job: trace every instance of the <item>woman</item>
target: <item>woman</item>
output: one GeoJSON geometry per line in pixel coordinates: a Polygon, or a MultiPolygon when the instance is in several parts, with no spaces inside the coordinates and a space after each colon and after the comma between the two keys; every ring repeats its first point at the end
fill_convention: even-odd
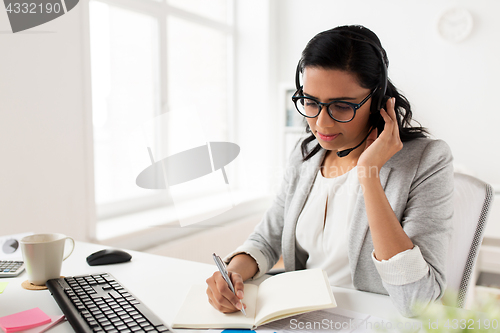
{"type": "Polygon", "coordinates": [[[440,298],[445,290],[445,258],[451,232],[453,181],[452,155],[446,142],[427,138],[425,128],[410,126],[412,113],[408,102],[387,78],[388,60],[377,36],[371,31],[361,26],[342,26],[318,34],[306,45],[297,69],[297,91],[293,98],[298,111],[306,117],[309,136],[292,152],[281,188],[272,206],[244,244],[225,258],[236,292],[235,296],[217,271],[207,281],[209,302],[218,310],[226,313],[240,310],[244,290],[243,281],[262,276],[283,256],[286,271],[310,268],[321,268],[326,271],[332,285],[389,295],[395,305],[404,316],[418,315],[417,305],[424,305],[440,298]],[[303,85],[298,81],[301,73],[303,85]]]}

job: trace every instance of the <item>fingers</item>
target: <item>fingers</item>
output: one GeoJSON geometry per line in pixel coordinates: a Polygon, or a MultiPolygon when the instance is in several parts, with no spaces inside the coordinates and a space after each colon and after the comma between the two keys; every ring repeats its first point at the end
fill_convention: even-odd
{"type": "MultiPolygon", "coordinates": [[[[228,285],[219,272],[215,272],[211,277],[206,280],[208,287],[206,292],[211,305],[220,312],[227,313],[238,311],[241,309],[242,305],[240,298],[231,291],[228,285]]],[[[235,287],[236,292],[243,297],[244,285],[241,277],[238,273],[229,272],[229,275],[235,287]]]]}
{"type": "Polygon", "coordinates": [[[386,104],[387,110],[387,112],[391,118],[392,119],[396,122],[395,104],[395,97],[393,97],[389,99],[386,104]]]}
{"type": "Polygon", "coordinates": [[[394,136],[400,144],[400,148],[402,148],[402,143],[400,140],[399,129],[399,125],[397,119],[395,108],[396,98],[394,97],[392,98],[391,99],[391,106],[392,107],[388,108],[392,119],[393,119],[394,124],[394,128],[393,133],[394,136]]]}
{"type": "Polygon", "coordinates": [[[224,304],[221,304],[217,299],[217,297],[213,294],[211,289],[207,287],[207,294],[209,303],[216,309],[221,312],[225,313],[229,313],[233,312],[238,311],[238,310],[231,306],[232,307],[228,307],[224,304]]]}
{"type": "Polygon", "coordinates": [[[399,139],[399,127],[397,121],[395,109],[395,98],[393,97],[388,100],[386,104],[387,112],[385,109],[381,109],[380,112],[385,122],[384,130],[382,133],[386,132],[386,133],[397,136],[399,139]]]}
{"type": "Polygon", "coordinates": [[[397,152],[403,148],[403,144],[400,138],[399,131],[399,125],[397,121],[395,107],[395,98],[393,97],[387,101],[387,111],[382,109],[381,112],[382,117],[384,118],[385,124],[382,134],[387,131],[388,138],[391,145],[395,150],[397,152]]]}
{"type": "Polygon", "coordinates": [[[240,274],[232,272],[229,272],[231,281],[232,281],[235,291],[235,293],[238,298],[239,299],[243,299],[244,295],[244,285],[243,280],[240,274]]]}
{"type": "Polygon", "coordinates": [[[384,109],[380,109],[380,113],[385,122],[384,129],[382,133],[386,133],[386,135],[392,135],[393,133],[394,126],[394,122],[392,119],[384,109]]]}

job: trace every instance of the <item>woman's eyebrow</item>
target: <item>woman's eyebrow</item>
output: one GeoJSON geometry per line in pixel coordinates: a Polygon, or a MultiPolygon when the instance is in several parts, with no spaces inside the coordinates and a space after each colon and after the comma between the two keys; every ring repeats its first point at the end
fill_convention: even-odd
{"type": "MultiPolygon", "coordinates": [[[[331,98],[330,97],[329,101],[333,101],[336,100],[340,101],[351,100],[355,100],[357,99],[353,97],[349,97],[343,96],[345,97],[331,98]]],[[[309,97],[314,99],[319,100],[318,98],[307,93],[303,91],[304,96],[309,97]]]]}

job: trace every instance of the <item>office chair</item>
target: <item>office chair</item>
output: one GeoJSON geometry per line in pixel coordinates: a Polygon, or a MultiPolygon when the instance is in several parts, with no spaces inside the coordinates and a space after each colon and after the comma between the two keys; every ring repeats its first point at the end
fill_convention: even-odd
{"type": "Polygon", "coordinates": [[[446,269],[447,287],[443,304],[462,308],[464,307],[468,290],[470,285],[475,282],[471,277],[477,259],[485,228],[488,215],[493,199],[493,190],[490,185],[478,179],[471,176],[455,172],[454,177],[455,186],[454,195],[454,215],[452,221],[453,231],[449,246],[446,264],[446,269]]]}

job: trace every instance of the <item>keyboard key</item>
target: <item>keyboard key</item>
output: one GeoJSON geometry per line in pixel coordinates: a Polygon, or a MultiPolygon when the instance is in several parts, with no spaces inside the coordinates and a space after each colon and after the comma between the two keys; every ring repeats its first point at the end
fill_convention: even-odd
{"type": "Polygon", "coordinates": [[[122,295],[113,290],[111,290],[107,293],[109,293],[109,295],[115,299],[118,299],[123,297],[122,295]]]}
{"type": "Polygon", "coordinates": [[[97,316],[95,317],[96,319],[101,325],[102,326],[110,325],[111,324],[107,318],[102,315],[101,316],[97,316]]]}
{"type": "Polygon", "coordinates": [[[115,279],[106,274],[107,275],[103,275],[102,278],[103,278],[108,282],[115,281],[115,279]]]}

